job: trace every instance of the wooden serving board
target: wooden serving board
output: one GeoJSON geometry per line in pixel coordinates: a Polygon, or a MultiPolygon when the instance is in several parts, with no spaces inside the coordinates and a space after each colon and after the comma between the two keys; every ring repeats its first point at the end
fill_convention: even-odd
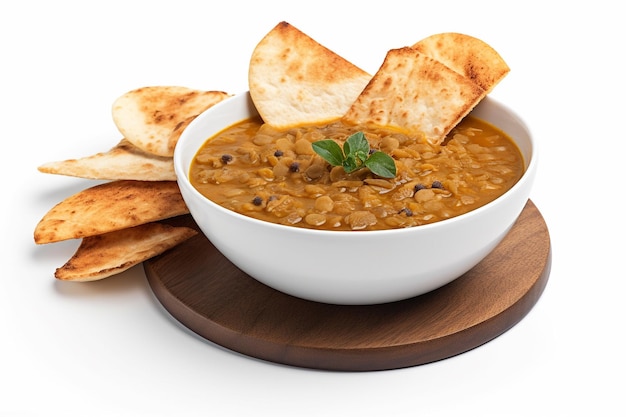
{"type": "MultiPolygon", "coordinates": [[[[540,297],[547,283],[551,265],[551,249],[548,229],[537,207],[529,200],[513,228],[497,248],[477,266],[448,285],[424,295],[393,303],[361,306],[347,306],[318,303],[293,297],[270,288],[248,276],[233,265],[201,234],[167,252],[144,263],[147,279],[157,298],[171,315],[187,327],[208,340],[245,355],[278,363],[307,368],[347,371],[366,371],[392,369],[419,365],[451,357],[479,346],[497,337],[518,323],[533,307],[540,297]]],[[[190,216],[183,216],[173,221],[197,227],[190,216]]]]}

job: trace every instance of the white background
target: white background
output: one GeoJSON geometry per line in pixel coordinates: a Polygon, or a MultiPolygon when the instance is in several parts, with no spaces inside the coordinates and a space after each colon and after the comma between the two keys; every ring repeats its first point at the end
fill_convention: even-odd
{"type": "Polygon", "coordinates": [[[82,1],[4,1],[0,7],[0,90],[2,201],[0,300],[0,416],[77,416],[322,415],[433,416],[624,415],[624,318],[624,171],[626,152],[624,128],[625,71],[622,62],[626,29],[616,1],[575,2],[431,1],[258,1],[82,1]],[[484,346],[448,360],[401,370],[359,373],[340,373],[299,369],[251,359],[216,346],[185,329],[162,308],[147,285],[141,265],[111,279],[85,284],[57,282],[52,273],[72,255],[79,242],[35,246],[32,236],[35,225],[54,204],[89,185],[90,181],[38,173],[36,167],[45,162],[84,156],[109,149],[121,138],[110,117],[113,99],[132,89],[149,85],[176,85],[235,93],[246,90],[248,59],[258,40],[283,19],[372,74],[376,71],[388,49],[406,46],[437,32],[456,31],[479,37],[499,51],[513,70],[491,94],[522,115],[540,144],[541,158],[537,180],[531,196],[549,226],[553,250],[552,272],[546,290],[534,309],[514,328],[484,346]]]}

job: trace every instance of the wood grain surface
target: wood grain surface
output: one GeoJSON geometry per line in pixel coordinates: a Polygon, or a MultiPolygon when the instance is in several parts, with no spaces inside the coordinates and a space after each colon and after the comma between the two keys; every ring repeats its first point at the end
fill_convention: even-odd
{"type": "MultiPolygon", "coordinates": [[[[540,297],[547,283],[551,265],[551,249],[548,229],[537,207],[530,200],[512,229],[499,246],[474,268],[448,285],[424,295],[401,301],[377,305],[355,306],[331,305],[304,300],[281,293],[258,282],[235,267],[201,234],[167,252],[143,263],[149,284],[157,298],[168,312],[181,323],[204,338],[237,352],[260,359],[299,367],[341,371],[369,371],[410,367],[448,358],[478,347],[504,333],[520,321],[533,307],[540,297]]],[[[176,223],[197,227],[189,215],[171,220],[176,223]]]]}

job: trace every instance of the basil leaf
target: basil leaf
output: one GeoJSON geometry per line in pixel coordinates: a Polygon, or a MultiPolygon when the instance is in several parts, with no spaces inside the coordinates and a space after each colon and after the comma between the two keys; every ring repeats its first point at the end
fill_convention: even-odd
{"type": "Polygon", "coordinates": [[[390,156],[380,151],[376,151],[370,154],[370,146],[363,132],[358,132],[349,136],[341,148],[335,141],[329,139],[313,142],[312,147],[315,152],[333,166],[341,166],[347,174],[367,166],[373,174],[385,178],[392,178],[396,176],[396,167],[394,159],[390,156]]]}
{"type": "Polygon", "coordinates": [[[343,167],[346,173],[350,173],[358,169],[362,164],[361,162],[356,160],[355,156],[351,154],[347,154],[342,164],[343,167]]]}
{"type": "Polygon", "coordinates": [[[354,155],[363,161],[366,159],[369,154],[370,146],[363,132],[358,132],[353,134],[348,137],[344,144],[344,153],[347,155],[354,155]],[[365,154],[364,158],[361,157],[365,154]]]}
{"type": "Polygon", "coordinates": [[[372,173],[381,177],[386,178],[394,178],[396,175],[396,167],[395,162],[392,157],[380,151],[375,151],[377,152],[372,153],[369,157],[365,162],[365,166],[369,168],[372,173]]]}
{"type": "Polygon", "coordinates": [[[341,148],[335,141],[329,139],[327,140],[323,140],[312,143],[313,150],[319,155],[333,166],[342,166],[344,158],[343,152],[341,148]]]}

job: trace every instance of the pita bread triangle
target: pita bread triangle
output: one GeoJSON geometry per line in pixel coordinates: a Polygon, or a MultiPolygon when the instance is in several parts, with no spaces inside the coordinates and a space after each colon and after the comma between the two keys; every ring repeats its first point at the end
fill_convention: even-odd
{"type": "Polygon", "coordinates": [[[345,115],[344,120],[352,124],[394,127],[413,134],[423,134],[430,143],[441,143],[454,126],[460,122],[487,93],[472,81],[437,61],[412,48],[405,47],[389,50],[383,63],[370,82],[345,115]]]}
{"type": "Polygon", "coordinates": [[[438,61],[475,82],[488,93],[510,72],[510,68],[495,49],[480,39],[460,33],[448,32],[429,36],[416,43],[411,47],[438,61]]]}
{"type": "Polygon", "coordinates": [[[172,157],[163,157],[148,153],[138,148],[126,139],[122,139],[117,145],[108,151],[76,159],[50,162],[40,165],[37,169],[43,173],[62,175],[99,180],[132,180],[155,181],[172,181],[176,180],[172,157]]]}
{"type": "Polygon", "coordinates": [[[161,156],[172,157],[177,140],[180,135],[171,135],[177,126],[189,118],[197,116],[205,110],[229,96],[229,94],[219,91],[204,91],[178,86],[149,86],[130,91],[115,100],[112,109],[113,120],[118,129],[127,140],[146,152],[161,156]]]}
{"type": "Polygon", "coordinates": [[[341,118],[371,78],[369,74],[320,44],[287,22],[280,22],[256,46],[250,59],[248,78],[250,95],[261,117],[266,124],[280,129],[299,125],[323,123],[341,118]]]}
{"type": "Polygon", "coordinates": [[[46,213],[37,225],[34,232],[35,243],[42,244],[97,235],[123,229],[188,213],[188,209],[182,198],[176,181],[134,181],[120,180],[100,184],[83,190],[63,200],[46,213]]]}
{"type": "Polygon", "coordinates": [[[73,256],[61,267],[55,271],[55,277],[60,280],[81,281],[92,281],[102,279],[122,272],[144,261],[160,254],[197,234],[197,230],[186,227],[175,227],[170,225],[158,223],[148,223],[142,225],[84,238],[73,256]]]}

